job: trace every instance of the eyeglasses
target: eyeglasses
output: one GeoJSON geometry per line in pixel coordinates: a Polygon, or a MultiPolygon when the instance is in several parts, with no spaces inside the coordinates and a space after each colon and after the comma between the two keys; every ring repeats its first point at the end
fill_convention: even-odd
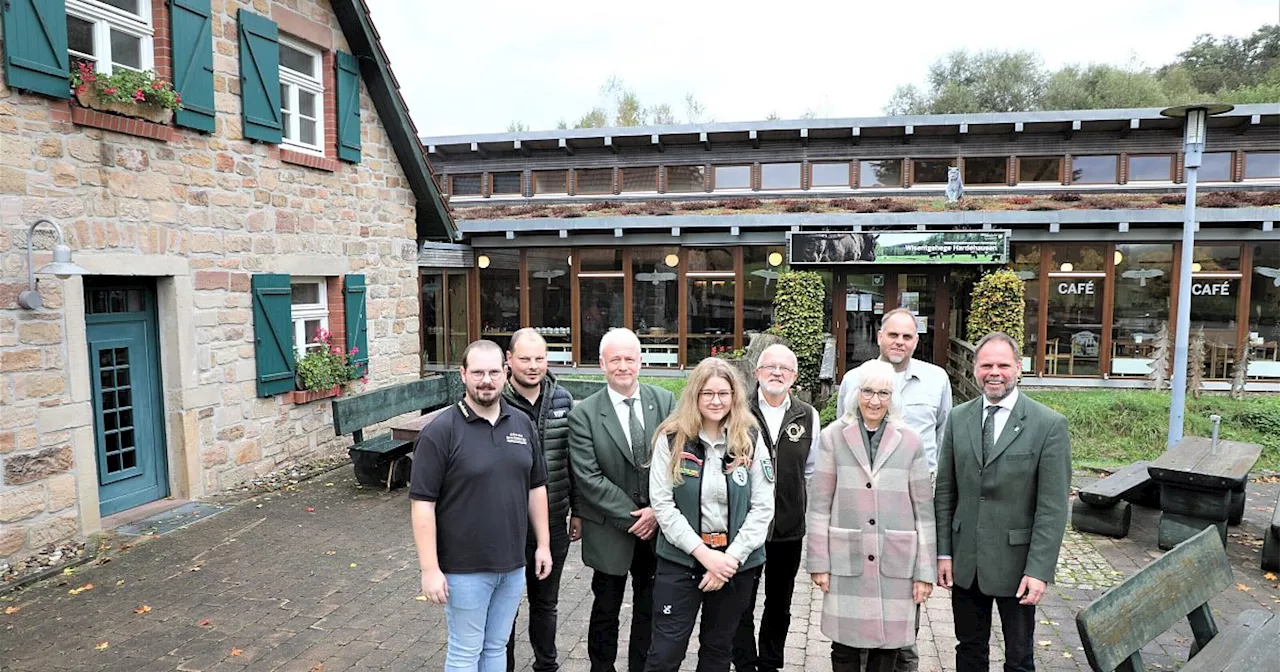
{"type": "Polygon", "coordinates": [[[795,373],[796,369],[786,365],[773,364],[771,365],[761,365],[757,367],[757,371],[765,371],[777,373],[795,373]]]}
{"type": "Polygon", "coordinates": [[[861,388],[860,393],[861,397],[866,400],[870,400],[874,397],[882,401],[889,401],[892,395],[892,392],[888,390],[875,390],[867,388],[861,388]]]}
{"type": "Polygon", "coordinates": [[[468,370],[467,375],[472,379],[478,381],[489,378],[500,379],[504,376],[504,370],[498,370],[484,371],[476,370],[468,370]]]}
{"type": "Polygon", "coordinates": [[[699,392],[700,399],[704,402],[709,402],[718,398],[724,401],[728,401],[732,399],[732,390],[724,390],[718,391],[704,390],[699,392]]]}

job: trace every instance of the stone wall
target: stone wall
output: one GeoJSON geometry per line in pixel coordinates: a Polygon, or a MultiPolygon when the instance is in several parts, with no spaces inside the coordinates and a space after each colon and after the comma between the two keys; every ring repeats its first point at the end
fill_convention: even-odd
{"type": "MultiPolygon", "coordinates": [[[[27,227],[40,217],[61,223],[76,262],[98,274],[154,276],[159,292],[161,369],[171,491],[177,497],[199,497],[225,490],[279,466],[343,446],[345,439],[335,438],[327,400],[295,406],[287,397],[256,398],[250,277],[260,272],[339,277],[347,272],[366,274],[371,388],[415,379],[420,361],[414,198],[362,82],[362,162],[330,162],[333,172],[289,163],[278,147],[245,141],[241,132],[235,13],[241,5],[277,19],[283,34],[292,30],[334,49],[348,48],[326,1],[291,0],[287,14],[263,0],[247,3],[213,0],[217,130],[212,136],[173,127],[167,142],[86,126],[83,113],[64,102],[10,90],[0,80],[0,474],[0,559],[30,554],[46,544],[100,529],[82,280],[39,277],[44,310],[20,310],[15,298],[26,286],[27,227]]],[[[53,237],[45,228],[36,233],[37,268],[48,259],[53,237]]]]}

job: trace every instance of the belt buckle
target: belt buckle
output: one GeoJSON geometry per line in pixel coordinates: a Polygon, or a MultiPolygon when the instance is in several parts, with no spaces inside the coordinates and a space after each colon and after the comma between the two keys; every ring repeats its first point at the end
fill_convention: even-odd
{"type": "Polygon", "coordinates": [[[700,535],[703,542],[708,546],[714,548],[724,548],[728,546],[727,533],[719,532],[717,533],[703,533],[700,535]]]}

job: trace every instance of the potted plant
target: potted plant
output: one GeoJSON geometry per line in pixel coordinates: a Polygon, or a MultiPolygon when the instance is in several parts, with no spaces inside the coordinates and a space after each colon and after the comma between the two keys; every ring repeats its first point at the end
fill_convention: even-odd
{"type": "Polygon", "coordinates": [[[316,342],[323,347],[314,348],[299,356],[297,365],[296,382],[298,390],[293,393],[293,403],[305,403],[316,400],[340,395],[344,386],[358,380],[362,383],[367,383],[368,379],[363,370],[364,365],[351,361],[359,352],[358,348],[353,348],[348,352],[344,353],[341,348],[332,343],[332,335],[327,329],[320,329],[317,333],[316,342]]]}
{"type": "Polygon", "coordinates": [[[118,68],[109,76],[96,72],[91,62],[79,61],[71,75],[72,88],[78,103],[83,107],[146,120],[156,123],[169,123],[174,111],[181,108],[181,95],[174,90],[170,82],[156,78],[153,71],[140,71],[118,68]]]}

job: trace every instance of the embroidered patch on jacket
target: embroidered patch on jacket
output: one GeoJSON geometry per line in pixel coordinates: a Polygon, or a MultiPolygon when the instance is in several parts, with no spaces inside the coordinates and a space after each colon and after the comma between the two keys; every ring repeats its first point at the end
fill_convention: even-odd
{"type": "Polygon", "coordinates": [[[761,469],[765,478],[768,482],[773,483],[776,477],[772,461],[768,456],[760,456],[761,469]]]}
{"type": "Polygon", "coordinates": [[[703,460],[699,458],[695,455],[689,452],[681,452],[681,459],[690,461],[699,466],[703,466],[703,460]]]}
{"type": "Polygon", "coordinates": [[[562,410],[556,410],[552,411],[552,417],[556,418],[560,418],[564,417],[567,413],[567,411],[560,409],[562,410]]]}
{"type": "Polygon", "coordinates": [[[679,470],[680,475],[684,477],[700,477],[700,470],[696,468],[685,466],[681,466],[679,470]]]}
{"type": "Polygon", "coordinates": [[[746,468],[742,466],[739,466],[733,469],[732,474],[733,481],[739,486],[746,486],[748,480],[748,476],[746,468]]]}
{"type": "Polygon", "coordinates": [[[798,423],[791,423],[784,429],[789,439],[793,442],[797,441],[806,434],[804,427],[798,423]]]}
{"type": "Polygon", "coordinates": [[[528,445],[528,439],[523,434],[512,432],[507,435],[506,439],[507,443],[523,445],[528,445]]]}

